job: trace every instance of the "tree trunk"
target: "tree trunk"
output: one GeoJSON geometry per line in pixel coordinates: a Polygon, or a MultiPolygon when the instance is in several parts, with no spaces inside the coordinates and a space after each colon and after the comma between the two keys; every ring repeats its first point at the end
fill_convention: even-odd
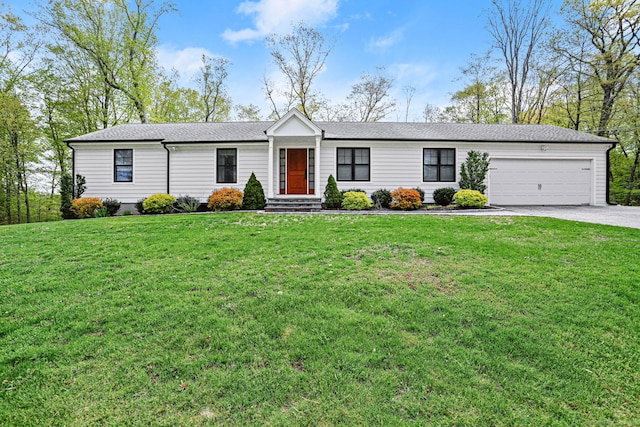
{"type": "Polygon", "coordinates": [[[640,150],[636,150],[634,161],[630,171],[628,189],[627,195],[625,201],[625,205],[631,205],[631,197],[632,191],[636,185],[636,173],[638,166],[640,162],[640,150]]]}
{"type": "Polygon", "coordinates": [[[16,198],[17,212],[17,223],[22,224],[22,214],[21,210],[20,191],[20,186],[21,188],[19,181],[15,183],[16,198]]]}

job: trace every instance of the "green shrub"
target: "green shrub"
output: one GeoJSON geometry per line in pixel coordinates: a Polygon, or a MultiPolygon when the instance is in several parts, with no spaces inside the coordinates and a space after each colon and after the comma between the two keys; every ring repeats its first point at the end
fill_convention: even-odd
{"type": "Polygon", "coordinates": [[[96,218],[100,218],[109,217],[110,215],[108,209],[105,207],[101,207],[103,208],[99,208],[94,211],[94,215],[96,218]]]}
{"type": "Polygon", "coordinates": [[[144,208],[143,204],[145,199],[143,198],[144,199],[139,199],[135,204],[135,208],[140,215],[145,214],[144,208]]]}
{"type": "Polygon", "coordinates": [[[424,191],[419,187],[417,187],[413,189],[415,190],[419,193],[421,201],[422,202],[424,203],[425,195],[424,191]]]}
{"type": "Polygon", "coordinates": [[[118,200],[109,198],[103,200],[103,207],[107,210],[108,216],[112,216],[116,215],[116,214],[120,208],[121,204],[118,200]]]}
{"type": "Polygon", "coordinates": [[[325,203],[325,207],[329,209],[337,209],[341,207],[342,203],[343,195],[338,189],[337,184],[333,176],[331,174],[328,179],[328,182],[324,192],[325,203]]]}
{"type": "Polygon", "coordinates": [[[342,190],[341,193],[343,196],[344,198],[345,193],[350,192],[357,192],[366,194],[366,191],[361,189],[353,188],[352,189],[342,190]]]}
{"type": "Polygon", "coordinates": [[[172,195],[161,193],[160,193],[149,196],[142,202],[144,213],[153,214],[165,214],[171,212],[174,203],[176,200],[172,195]]]}
{"type": "Polygon", "coordinates": [[[463,189],[455,193],[454,198],[456,205],[462,208],[482,208],[488,202],[488,198],[478,191],[474,190],[463,189]]]}
{"type": "Polygon", "coordinates": [[[256,177],[253,171],[244,189],[244,193],[242,203],[242,208],[248,210],[261,210],[265,208],[266,202],[264,191],[262,186],[260,182],[256,177]]]}
{"type": "Polygon", "coordinates": [[[121,213],[122,216],[131,216],[135,214],[130,210],[126,210],[121,213]]]}
{"type": "Polygon", "coordinates": [[[489,168],[489,157],[488,153],[482,153],[472,150],[467,153],[467,159],[461,166],[460,174],[461,178],[459,182],[460,189],[466,189],[479,191],[480,193],[484,193],[486,186],[484,182],[489,168]]]}
{"type": "Polygon", "coordinates": [[[436,204],[442,206],[446,206],[450,205],[453,201],[454,194],[457,193],[455,189],[451,187],[440,188],[436,189],[433,193],[433,198],[436,204]]]}
{"type": "Polygon", "coordinates": [[[414,210],[422,207],[422,203],[419,192],[414,189],[399,188],[391,192],[392,201],[390,205],[391,209],[408,210],[414,210]]]}
{"type": "Polygon", "coordinates": [[[96,210],[103,207],[102,201],[98,198],[75,198],[71,204],[71,208],[73,212],[77,218],[89,218],[93,217],[96,210]]]}
{"type": "Polygon", "coordinates": [[[372,193],[371,198],[375,207],[378,208],[389,208],[392,200],[391,193],[389,190],[383,189],[379,189],[372,193]]]}
{"type": "Polygon", "coordinates": [[[224,211],[240,209],[242,207],[243,193],[242,191],[232,188],[223,188],[213,192],[209,198],[208,203],[208,208],[215,211],[224,211]]]}
{"type": "Polygon", "coordinates": [[[187,195],[183,196],[179,196],[176,200],[174,207],[177,211],[188,213],[192,212],[196,212],[200,206],[200,200],[194,197],[187,195]]]}
{"type": "Polygon", "coordinates": [[[372,205],[366,193],[357,191],[347,191],[343,196],[342,208],[348,210],[359,210],[370,209],[372,205]]]}
{"type": "Polygon", "coordinates": [[[60,185],[61,203],[60,210],[62,214],[63,219],[71,219],[76,218],[75,214],[72,209],[72,204],[74,189],[72,176],[68,174],[63,174],[60,180],[60,185]]]}

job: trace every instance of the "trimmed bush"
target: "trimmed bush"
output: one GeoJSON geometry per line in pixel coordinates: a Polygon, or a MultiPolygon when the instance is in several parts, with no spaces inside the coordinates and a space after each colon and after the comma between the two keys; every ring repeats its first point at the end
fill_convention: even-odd
{"type": "Polygon", "coordinates": [[[328,182],[324,192],[325,203],[325,207],[329,209],[337,209],[341,207],[342,203],[343,197],[342,193],[338,189],[337,184],[333,176],[331,174],[328,179],[328,182]]]}
{"type": "Polygon", "coordinates": [[[121,204],[118,200],[109,198],[103,200],[103,207],[107,210],[108,216],[112,216],[116,215],[116,214],[120,208],[121,204]]]}
{"type": "Polygon", "coordinates": [[[260,210],[265,208],[266,202],[264,191],[262,186],[260,182],[256,177],[253,171],[244,189],[244,193],[242,203],[242,208],[248,210],[260,210]]]}
{"type": "Polygon", "coordinates": [[[223,188],[213,192],[209,198],[208,203],[208,208],[215,211],[226,211],[239,209],[242,207],[243,195],[242,191],[232,188],[223,188]]]}
{"type": "Polygon", "coordinates": [[[471,190],[465,189],[459,191],[455,193],[454,198],[456,205],[462,208],[482,208],[488,202],[488,198],[480,192],[476,190],[471,190]]]}
{"type": "Polygon", "coordinates": [[[440,188],[436,189],[433,193],[433,198],[436,204],[442,206],[446,206],[450,205],[453,201],[454,194],[457,193],[455,189],[451,187],[440,188]]]}
{"type": "Polygon", "coordinates": [[[422,207],[422,201],[419,192],[414,189],[399,188],[391,192],[392,201],[389,206],[393,209],[406,210],[414,210],[422,207]]]}
{"type": "Polygon", "coordinates": [[[145,199],[139,199],[134,205],[137,212],[142,215],[143,214],[145,214],[143,203],[145,199]]]}
{"type": "Polygon", "coordinates": [[[173,205],[176,201],[175,197],[168,194],[163,193],[160,193],[149,196],[142,202],[144,213],[151,214],[165,214],[171,212],[173,205]]]}
{"type": "Polygon", "coordinates": [[[421,201],[422,202],[424,203],[425,195],[424,191],[419,187],[417,187],[413,189],[415,190],[419,193],[421,201]]]}
{"type": "Polygon", "coordinates": [[[102,200],[98,198],[75,198],[71,203],[71,208],[73,212],[77,218],[89,218],[94,217],[95,210],[102,208],[103,206],[102,200]]]}
{"type": "Polygon", "coordinates": [[[372,193],[371,198],[375,207],[378,208],[390,208],[390,204],[392,200],[391,193],[389,190],[383,189],[379,189],[372,193]]]}
{"type": "Polygon", "coordinates": [[[366,194],[367,193],[356,191],[349,191],[344,193],[342,205],[342,208],[348,210],[359,210],[370,209],[372,205],[366,194]]]}
{"type": "Polygon", "coordinates": [[[184,195],[186,196],[181,196],[177,198],[173,208],[179,211],[187,213],[196,212],[200,206],[200,201],[196,198],[188,195],[184,195]]]}

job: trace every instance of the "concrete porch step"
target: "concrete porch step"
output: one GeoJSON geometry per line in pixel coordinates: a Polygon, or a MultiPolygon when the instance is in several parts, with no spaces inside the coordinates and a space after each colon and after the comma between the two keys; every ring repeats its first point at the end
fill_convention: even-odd
{"type": "Polygon", "coordinates": [[[322,210],[321,202],[321,198],[275,198],[271,199],[268,199],[265,209],[266,212],[318,212],[322,210]]]}

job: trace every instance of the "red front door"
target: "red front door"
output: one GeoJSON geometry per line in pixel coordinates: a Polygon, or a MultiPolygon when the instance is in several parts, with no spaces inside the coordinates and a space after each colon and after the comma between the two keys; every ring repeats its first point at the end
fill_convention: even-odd
{"type": "Polygon", "coordinates": [[[287,194],[307,194],[307,149],[287,149],[287,194]]]}

